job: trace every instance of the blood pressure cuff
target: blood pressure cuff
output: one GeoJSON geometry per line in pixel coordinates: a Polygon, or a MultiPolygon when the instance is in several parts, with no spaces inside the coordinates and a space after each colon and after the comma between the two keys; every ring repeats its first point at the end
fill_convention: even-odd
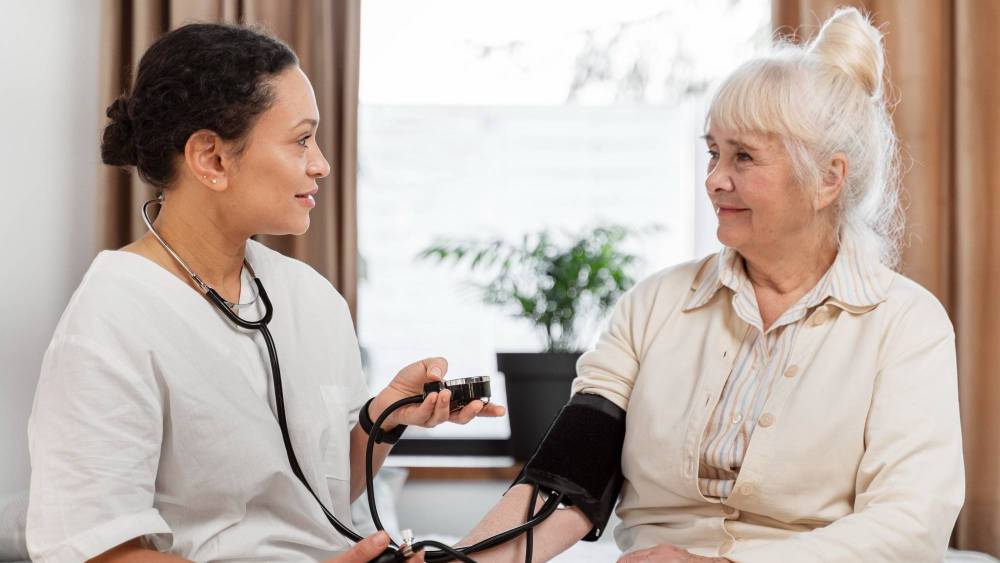
{"type": "Polygon", "coordinates": [[[580,508],[593,525],[593,529],[582,539],[595,542],[602,533],[617,501],[622,484],[621,457],[625,432],[625,411],[610,401],[598,395],[578,393],[563,407],[540,444],[514,483],[538,484],[540,488],[564,493],[563,503],[580,508]]]}

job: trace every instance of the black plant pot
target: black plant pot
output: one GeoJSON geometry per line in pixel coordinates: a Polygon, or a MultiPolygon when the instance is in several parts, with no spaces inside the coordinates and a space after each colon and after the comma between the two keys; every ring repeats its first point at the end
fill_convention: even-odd
{"type": "Polygon", "coordinates": [[[534,451],[559,411],[569,401],[572,381],[576,374],[576,362],[582,353],[575,352],[519,353],[498,353],[497,358],[498,371],[504,373],[511,430],[510,453],[518,461],[526,461],[534,451]]]}

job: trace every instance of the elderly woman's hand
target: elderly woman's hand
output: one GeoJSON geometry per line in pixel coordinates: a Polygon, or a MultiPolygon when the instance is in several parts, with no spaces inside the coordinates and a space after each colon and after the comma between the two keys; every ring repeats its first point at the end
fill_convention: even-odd
{"type": "MultiPolygon", "coordinates": [[[[492,404],[485,404],[477,399],[456,412],[450,412],[451,391],[445,390],[439,393],[430,393],[421,404],[407,405],[397,410],[389,416],[382,426],[384,430],[389,430],[400,424],[412,425],[430,428],[447,421],[464,425],[476,417],[500,417],[506,412],[503,406],[492,404]]],[[[429,358],[409,365],[403,368],[390,383],[371,403],[369,413],[373,422],[389,406],[396,401],[415,395],[422,395],[424,383],[443,380],[448,368],[448,362],[443,358],[429,358]]]]}
{"type": "Polygon", "coordinates": [[[692,554],[685,550],[669,544],[662,544],[653,547],[633,552],[626,554],[619,558],[617,563],[731,563],[730,560],[719,557],[714,558],[704,557],[692,554]]]}

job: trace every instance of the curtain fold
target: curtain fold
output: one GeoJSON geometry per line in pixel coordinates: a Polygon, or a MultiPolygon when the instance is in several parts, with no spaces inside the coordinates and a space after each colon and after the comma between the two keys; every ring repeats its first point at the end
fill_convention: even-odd
{"type": "Polygon", "coordinates": [[[808,39],[838,6],[851,5],[870,13],[885,35],[889,76],[899,96],[893,117],[904,151],[903,199],[908,222],[901,270],[934,293],[947,308],[956,329],[967,482],[966,502],[955,533],[955,546],[1000,555],[1000,387],[992,382],[991,366],[1000,362],[1000,302],[990,293],[1000,282],[1000,228],[992,218],[1000,217],[1000,200],[995,191],[1000,182],[1000,74],[994,71],[997,42],[993,37],[1000,22],[1000,3],[967,0],[772,0],[774,30],[783,35],[797,30],[798,39],[808,39]]]}
{"type": "Polygon", "coordinates": [[[952,111],[955,123],[953,148],[955,192],[954,269],[961,397],[963,410],[967,469],[967,497],[957,534],[958,544],[1000,556],[1000,386],[993,381],[992,368],[1000,363],[1000,300],[991,292],[1000,286],[1000,198],[997,193],[1000,182],[1000,76],[995,69],[997,51],[996,30],[1000,24],[1000,5],[995,2],[971,2],[955,0],[955,106],[952,111]]]}
{"type": "MultiPolygon", "coordinates": [[[[316,140],[333,168],[329,177],[319,181],[320,193],[311,215],[311,229],[303,236],[261,236],[259,240],[278,251],[306,262],[331,281],[348,302],[353,317],[356,313],[358,260],[356,186],[358,81],[360,30],[360,0],[105,0],[102,4],[101,122],[103,128],[105,107],[126,89],[142,54],[154,40],[165,32],[191,22],[259,24],[292,47],[300,58],[302,68],[312,81],[321,117],[316,140]]],[[[100,172],[99,224],[101,249],[121,247],[142,235],[145,230],[138,213],[141,203],[153,197],[153,190],[140,181],[137,174],[102,166],[100,172]]]]}

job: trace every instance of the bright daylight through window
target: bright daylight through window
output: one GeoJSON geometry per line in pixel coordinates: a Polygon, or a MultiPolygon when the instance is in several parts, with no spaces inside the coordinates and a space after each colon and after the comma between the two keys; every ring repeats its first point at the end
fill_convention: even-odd
{"type": "MultiPolygon", "coordinates": [[[[450,362],[449,378],[494,375],[494,400],[506,404],[502,379],[496,376],[496,351],[542,351],[547,335],[530,322],[510,316],[511,308],[484,304],[479,285],[491,282],[490,270],[470,271],[468,260],[458,264],[419,257],[422,251],[439,241],[506,240],[519,245],[524,237],[548,229],[552,240],[561,244],[595,226],[620,226],[632,231],[622,247],[639,258],[632,275],[637,280],[659,269],[715,250],[714,219],[704,197],[703,114],[713,82],[766,43],[770,35],[769,2],[762,0],[621,0],[614,2],[566,0],[365,0],[362,4],[361,80],[359,122],[359,239],[362,269],[359,291],[358,330],[372,389],[380,388],[405,364],[430,355],[444,355],[450,362]]],[[[466,427],[444,425],[435,430],[411,429],[406,437],[505,438],[509,432],[507,419],[475,421],[466,427]]],[[[599,321],[594,314],[577,320],[573,347],[584,350],[596,337],[599,321]]]]}

